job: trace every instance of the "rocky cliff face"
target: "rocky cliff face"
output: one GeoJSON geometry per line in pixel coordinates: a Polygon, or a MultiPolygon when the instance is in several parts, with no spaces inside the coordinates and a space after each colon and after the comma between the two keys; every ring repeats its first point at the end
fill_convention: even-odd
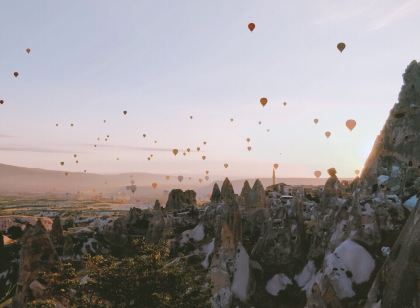
{"type": "Polygon", "coordinates": [[[45,272],[53,271],[59,263],[59,259],[48,233],[40,221],[38,221],[33,228],[28,226],[23,237],[23,242],[20,254],[19,274],[16,291],[13,303],[15,307],[23,307],[30,301],[37,298],[42,297],[43,290],[45,287],[37,280],[40,273],[45,272]]]}
{"type": "Polygon", "coordinates": [[[385,189],[391,192],[399,195],[403,198],[407,198],[415,192],[413,186],[416,179],[420,177],[420,63],[413,61],[407,68],[403,76],[404,83],[401,89],[398,100],[392,109],[383,129],[377,138],[373,149],[365,165],[362,177],[365,187],[376,193],[379,189],[385,189]]]}

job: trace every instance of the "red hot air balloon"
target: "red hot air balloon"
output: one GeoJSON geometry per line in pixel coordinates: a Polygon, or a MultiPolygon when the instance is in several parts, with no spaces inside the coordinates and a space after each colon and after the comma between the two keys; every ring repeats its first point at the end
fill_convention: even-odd
{"type": "Polygon", "coordinates": [[[157,189],[155,188],[159,185],[155,182],[153,183],[152,184],[152,188],[155,189],[157,189]]]}
{"type": "Polygon", "coordinates": [[[248,26],[249,31],[252,32],[255,28],[255,24],[253,23],[249,23],[248,26]]]}
{"type": "Polygon", "coordinates": [[[318,171],[314,171],[314,174],[316,178],[319,178],[321,175],[322,174],[321,171],[317,170],[318,171]]]}
{"type": "Polygon", "coordinates": [[[263,107],[267,104],[268,100],[267,98],[263,97],[261,98],[260,99],[260,103],[263,107]]]}
{"type": "Polygon", "coordinates": [[[351,119],[350,119],[346,121],[346,127],[351,131],[356,127],[356,123],[357,124],[355,120],[351,119]]]}

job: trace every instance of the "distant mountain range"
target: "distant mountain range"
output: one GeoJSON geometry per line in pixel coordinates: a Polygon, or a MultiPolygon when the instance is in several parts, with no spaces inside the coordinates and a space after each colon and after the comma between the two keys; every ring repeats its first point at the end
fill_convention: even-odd
{"type": "MultiPolygon", "coordinates": [[[[115,195],[130,196],[131,193],[126,188],[134,181],[137,188],[135,195],[146,199],[153,198],[163,199],[171,189],[175,188],[188,189],[194,189],[200,198],[206,198],[211,191],[215,180],[220,184],[223,178],[216,178],[198,183],[199,176],[185,176],[182,182],[178,181],[177,176],[170,176],[169,181],[165,175],[145,173],[101,174],[69,172],[67,174],[62,171],[47,170],[35,168],[29,168],[0,164],[0,194],[6,195],[25,194],[31,195],[66,194],[64,193],[74,194],[78,192],[87,195],[91,195],[101,193],[105,195],[115,195]],[[158,183],[156,189],[152,189],[152,183],[158,183]]],[[[278,183],[282,182],[291,185],[323,185],[325,182],[325,178],[280,178],[275,180],[278,183]]],[[[239,194],[245,179],[236,179],[231,181],[236,192],[239,194]]],[[[271,185],[273,179],[267,178],[262,178],[261,180],[264,186],[271,185]]],[[[248,179],[252,187],[255,179],[248,179]]]]}

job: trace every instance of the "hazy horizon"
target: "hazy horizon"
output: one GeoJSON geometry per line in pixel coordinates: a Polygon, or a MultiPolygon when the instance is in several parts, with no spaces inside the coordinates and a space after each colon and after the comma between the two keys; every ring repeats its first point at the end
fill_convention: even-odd
{"type": "Polygon", "coordinates": [[[344,3],[332,1],[303,1],[299,3],[279,3],[273,0],[259,1],[213,1],[209,2],[179,1],[74,1],[66,3],[49,0],[38,2],[17,1],[0,3],[2,47],[0,51],[0,99],[5,101],[0,107],[0,163],[41,169],[108,174],[143,172],[158,174],[204,174],[207,169],[211,176],[238,178],[271,177],[272,165],[278,162],[277,178],[312,178],[314,170],[321,170],[325,177],[327,168],[334,166],[341,178],[354,177],[354,169],[361,169],[399,93],[405,68],[414,59],[418,59],[419,40],[415,40],[420,23],[420,1],[360,0],[344,3]],[[357,127],[350,133],[344,122],[351,118],[357,120],[357,127]],[[345,42],[347,46],[342,54],[336,48],[337,42],[345,42]],[[263,108],[258,101],[262,97],[268,97],[268,104],[263,108]],[[252,33],[246,26],[252,21],[257,25],[252,33]],[[170,152],[174,147],[181,150],[176,157],[170,152]],[[333,134],[328,140],[324,135],[325,130],[333,134]],[[181,149],[192,149],[183,157],[181,149]],[[247,151],[247,137],[253,150],[247,151]],[[14,70],[19,72],[19,78],[12,77],[14,70]],[[315,126],[313,118],[319,118],[319,123],[315,126]],[[30,55],[24,51],[31,47],[30,55]]]}

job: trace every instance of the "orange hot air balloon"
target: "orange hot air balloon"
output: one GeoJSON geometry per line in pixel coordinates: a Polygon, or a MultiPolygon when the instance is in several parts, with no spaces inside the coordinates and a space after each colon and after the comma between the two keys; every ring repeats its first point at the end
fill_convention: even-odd
{"type": "Polygon", "coordinates": [[[202,160],[205,160],[206,158],[206,156],[204,154],[202,157],[202,160]]]}
{"type": "Polygon", "coordinates": [[[313,120],[315,124],[318,124],[319,120],[319,119],[316,118],[313,120]]]}
{"type": "Polygon", "coordinates": [[[26,53],[29,54],[30,54],[31,50],[30,48],[26,48],[26,53]]]}
{"type": "Polygon", "coordinates": [[[337,44],[337,48],[340,52],[344,52],[342,51],[346,48],[346,44],[342,42],[341,42],[337,44]]]}
{"type": "Polygon", "coordinates": [[[63,160],[61,163],[60,161],[61,166],[65,165],[64,164],[63,160]]]}
{"type": "Polygon", "coordinates": [[[331,135],[331,132],[327,131],[326,130],[325,135],[328,139],[331,135]]]}
{"type": "Polygon", "coordinates": [[[250,146],[248,146],[247,149],[249,151],[251,151],[252,147],[250,146]]]}
{"type": "Polygon", "coordinates": [[[273,165],[274,169],[276,169],[277,170],[279,166],[280,165],[276,163],[273,165]]]}
{"type": "Polygon", "coordinates": [[[183,181],[184,177],[182,176],[178,176],[178,181],[181,182],[183,181]]]}
{"type": "Polygon", "coordinates": [[[19,75],[19,73],[18,72],[14,72],[13,74],[16,79],[19,75]]]}
{"type": "Polygon", "coordinates": [[[351,131],[356,127],[356,123],[357,124],[355,120],[351,119],[350,119],[346,121],[346,127],[351,131]]]}
{"type": "Polygon", "coordinates": [[[173,149],[172,152],[175,156],[177,155],[179,151],[177,150],[179,149],[173,149]]]}
{"type": "Polygon", "coordinates": [[[261,98],[260,99],[260,103],[263,107],[268,103],[268,99],[264,97],[263,97],[261,98]]]}
{"type": "Polygon", "coordinates": [[[356,169],[355,172],[355,173],[357,177],[360,173],[360,170],[356,169]]]}
{"type": "Polygon", "coordinates": [[[314,171],[314,174],[316,178],[319,178],[321,175],[322,174],[321,171],[317,170],[318,171],[314,171]]]}
{"type": "Polygon", "coordinates": [[[124,110],[123,113],[125,116],[127,113],[127,111],[124,110]]]}
{"type": "Polygon", "coordinates": [[[255,24],[253,23],[249,23],[248,26],[249,31],[252,32],[255,28],[255,24]]]}
{"type": "Polygon", "coordinates": [[[157,189],[155,188],[159,185],[155,182],[153,183],[152,184],[152,188],[155,189],[157,189]]]}
{"type": "Polygon", "coordinates": [[[226,163],[224,164],[224,168],[228,168],[229,165],[226,163]]]}

